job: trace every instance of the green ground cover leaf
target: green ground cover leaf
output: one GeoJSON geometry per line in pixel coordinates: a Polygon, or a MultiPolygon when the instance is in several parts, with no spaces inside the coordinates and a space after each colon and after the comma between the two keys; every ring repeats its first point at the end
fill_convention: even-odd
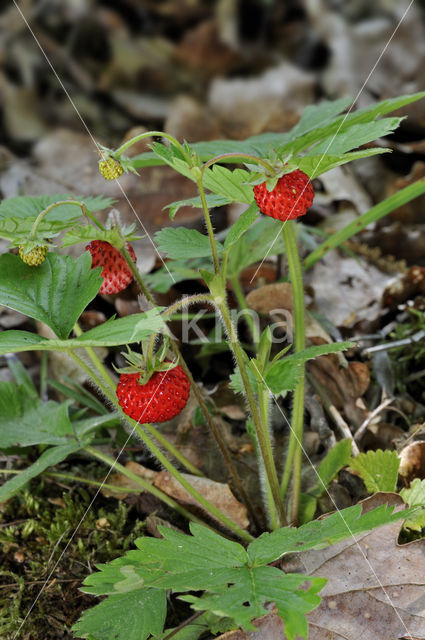
{"type": "Polygon", "coordinates": [[[0,333],[0,354],[15,352],[35,350],[60,350],[75,349],[87,347],[109,347],[132,343],[147,339],[155,332],[159,331],[166,326],[160,314],[161,308],[157,307],[144,313],[135,314],[117,319],[111,318],[106,322],[84,333],[80,337],[65,340],[53,339],[48,339],[37,334],[19,330],[11,330],[0,333]]]}
{"type": "Polygon", "coordinates": [[[83,445],[76,442],[57,446],[48,449],[41,454],[37,461],[19,473],[0,487],[0,501],[2,502],[7,500],[17,493],[33,478],[39,475],[49,467],[58,464],[64,460],[70,455],[80,450],[83,445]]]}
{"type": "Polygon", "coordinates": [[[400,491],[400,495],[405,502],[411,507],[418,506],[423,507],[411,517],[407,518],[404,524],[404,528],[419,532],[423,529],[425,529],[425,480],[421,480],[420,478],[415,478],[412,482],[409,488],[405,488],[400,491]]]}
{"type": "Polygon", "coordinates": [[[364,481],[367,491],[371,493],[379,491],[395,491],[397,482],[400,460],[396,451],[386,450],[387,451],[378,450],[360,454],[351,460],[350,464],[350,468],[356,471],[364,481]]]}
{"type": "Polygon", "coordinates": [[[84,612],[81,618],[73,627],[76,637],[85,638],[93,637],[97,640],[145,640],[153,635],[157,637],[162,632],[165,621],[167,604],[165,591],[156,589],[141,589],[111,596],[105,601],[84,612]]]}
{"type": "MultiPolygon", "coordinates": [[[[155,233],[155,240],[160,251],[177,260],[183,259],[209,257],[211,254],[211,248],[209,238],[196,230],[183,227],[171,228],[173,227],[167,227],[155,233]]],[[[222,253],[223,247],[220,243],[216,243],[219,253],[222,253]]]]}
{"type": "Polygon", "coordinates": [[[16,255],[6,254],[0,255],[0,272],[2,276],[0,283],[0,304],[20,312],[30,317],[46,323],[60,339],[66,339],[77,320],[87,305],[96,295],[101,285],[100,268],[91,270],[91,255],[85,251],[79,258],[75,259],[69,256],[64,256],[53,253],[49,253],[42,265],[35,267],[28,266],[16,255]]]}

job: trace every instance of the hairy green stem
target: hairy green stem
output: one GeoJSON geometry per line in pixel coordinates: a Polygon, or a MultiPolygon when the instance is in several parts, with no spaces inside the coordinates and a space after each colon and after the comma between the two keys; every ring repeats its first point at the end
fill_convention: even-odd
{"type": "Polygon", "coordinates": [[[149,137],[161,137],[167,139],[175,146],[179,149],[186,160],[190,163],[190,159],[186,151],[182,145],[171,135],[161,131],[149,131],[138,135],[134,137],[122,144],[119,148],[115,150],[114,155],[119,157],[126,150],[134,144],[140,141],[149,137]]]}
{"type": "MultiPolygon", "coordinates": [[[[265,487],[268,505],[269,523],[272,530],[276,530],[279,526],[279,519],[276,510],[270,485],[270,484],[266,475],[264,479],[265,483],[265,487]]],[[[269,420],[269,394],[268,389],[259,384],[259,403],[261,419],[263,424],[268,426],[269,420]]],[[[260,463],[262,463],[261,459],[260,463]]]]}
{"type": "Polygon", "coordinates": [[[155,302],[150,292],[146,286],[142,277],[136,265],[133,261],[129,253],[125,244],[120,250],[125,259],[127,264],[132,272],[132,273],[142,292],[146,298],[151,304],[155,306],[155,302]]]}
{"type": "Polygon", "coordinates": [[[197,180],[198,191],[200,195],[204,216],[205,221],[210,242],[211,250],[214,264],[215,272],[219,274],[220,266],[216,243],[213,229],[210,215],[206,199],[205,192],[202,180],[202,174],[197,180]]]}
{"type": "Polygon", "coordinates": [[[84,214],[85,210],[84,203],[74,200],[66,200],[64,201],[59,201],[51,204],[38,214],[37,218],[34,222],[30,232],[29,239],[31,239],[36,233],[38,227],[40,223],[47,214],[53,209],[58,206],[65,205],[72,205],[79,206],[84,214]]]}
{"type": "Polygon", "coordinates": [[[256,322],[252,316],[251,311],[247,303],[240,283],[239,277],[240,276],[236,275],[229,278],[231,284],[236,298],[241,309],[245,312],[244,317],[249,327],[254,344],[258,344],[260,337],[259,331],[256,322]]]}
{"type": "MultiPolygon", "coordinates": [[[[288,485],[291,465],[293,470],[292,498],[291,503],[291,522],[297,525],[299,513],[299,505],[301,489],[302,449],[304,414],[305,365],[301,364],[302,372],[295,391],[292,415],[290,440],[281,487],[283,498],[288,485]]],[[[292,289],[295,339],[294,339],[295,353],[304,350],[306,342],[305,333],[305,309],[302,270],[295,234],[295,222],[291,221],[282,222],[282,229],[292,289]]]]}
{"type": "Polygon", "coordinates": [[[228,334],[231,345],[240,373],[245,392],[258,440],[259,445],[264,464],[267,479],[269,483],[275,506],[282,526],[286,526],[286,518],[283,501],[280,492],[279,484],[267,424],[263,425],[256,402],[255,395],[248,377],[243,351],[241,347],[226,304],[223,297],[222,302],[217,302],[219,308],[228,334]]]}
{"type": "MultiPolygon", "coordinates": [[[[138,485],[141,489],[150,493],[188,519],[200,524],[204,524],[202,521],[188,511],[173,499],[146,480],[131,471],[111,457],[105,454],[99,450],[90,446],[88,446],[83,450],[93,457],[101,461],[112,469],[115,469],[121,473],[134,483],[138,485]]],[[[106,486],[101,483],[100,482],[101,486],[106,486]]]]}
{"type": "Polygon", "coordinates": [[[132,424],[136,433],[162,465],[187,492],[209,513],[223,525],[243,540],[250,542],[254,539],[250,534],[237,525],[233,520],[224,514],[214,505],[195,489],[189,482],[168,460],[161,451],[148,436],[142,425],[131,419],[128,420],[132,424]]]}

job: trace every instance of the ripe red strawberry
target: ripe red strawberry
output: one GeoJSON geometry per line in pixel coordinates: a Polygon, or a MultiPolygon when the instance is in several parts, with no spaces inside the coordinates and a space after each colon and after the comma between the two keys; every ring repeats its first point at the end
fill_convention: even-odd
{"type": "MultiPolygon", "coordinates": [[[[134,277],[122,254],[108,242],[100,240],[95,240],[85,247],[91,253],[92,259],[92,268],[99,267],[103,267],[101,274],[104,280],[100,289],[100,293],[109,294],[114,294],[123,290],[132,282],[134,277]]],[[[133,248],[127,243],[126,247],[134,263],[136,263],[136,257],[133,248]]]]}
{"type": "Polygon", "coordinates": [[[268,191],[265,182],[259,185],[253,187],[255,200],[261,212],[270,217],[283,221],[294,219],[305,214],[312,204],[314,196],[314,192],[313,187],[309,178],[305,173],[298,169],[284,175],[278,180],[274,190],[268,191]]]}
{"type": "Polygon", "coordinates": [[[183,368],[179,365],[167,371],[156,371],[145,384],[139,384],[140,373],[121,374],[116,393],[121,407],[126,415],[141,423],[158,423],[167,421],[180,413],[186,405],[190,392],[190,382],[183,368]]]}

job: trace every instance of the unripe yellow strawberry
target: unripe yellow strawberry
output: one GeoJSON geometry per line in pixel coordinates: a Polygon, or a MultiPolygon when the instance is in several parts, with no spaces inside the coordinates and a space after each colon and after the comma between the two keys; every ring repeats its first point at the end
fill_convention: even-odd
{"type": "Polygon", "coordinates": [[[108,180],[113,180],[119,178],[122,174],[124,170],[121,164],[115,159],[110,157],[105,160],[99,161],[99,170],[103,177],[108,180]]]}
{"type": "Polygon", "coordinates": [[[28,253],[24,254],[24,246],[21,245],[19,248],[19,255],[23,262],[30,266],[38,266],[43,263],[48,252],[48,246],[37,246],[32,249],[28,253]]]}

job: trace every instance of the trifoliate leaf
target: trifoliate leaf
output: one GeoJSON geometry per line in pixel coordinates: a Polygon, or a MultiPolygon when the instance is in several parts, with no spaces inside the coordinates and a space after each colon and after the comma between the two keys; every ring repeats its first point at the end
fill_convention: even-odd
{"type": "Polygon", "coordinates": [[[395,491],[397,482],[400,461],[396,451],[385,450],[387,451],[377,450],[359,454],[350,463],[350,468],[357,472],[363,480],[366,486],[367,491],[371,493],[379,491],[395,491]]]}

